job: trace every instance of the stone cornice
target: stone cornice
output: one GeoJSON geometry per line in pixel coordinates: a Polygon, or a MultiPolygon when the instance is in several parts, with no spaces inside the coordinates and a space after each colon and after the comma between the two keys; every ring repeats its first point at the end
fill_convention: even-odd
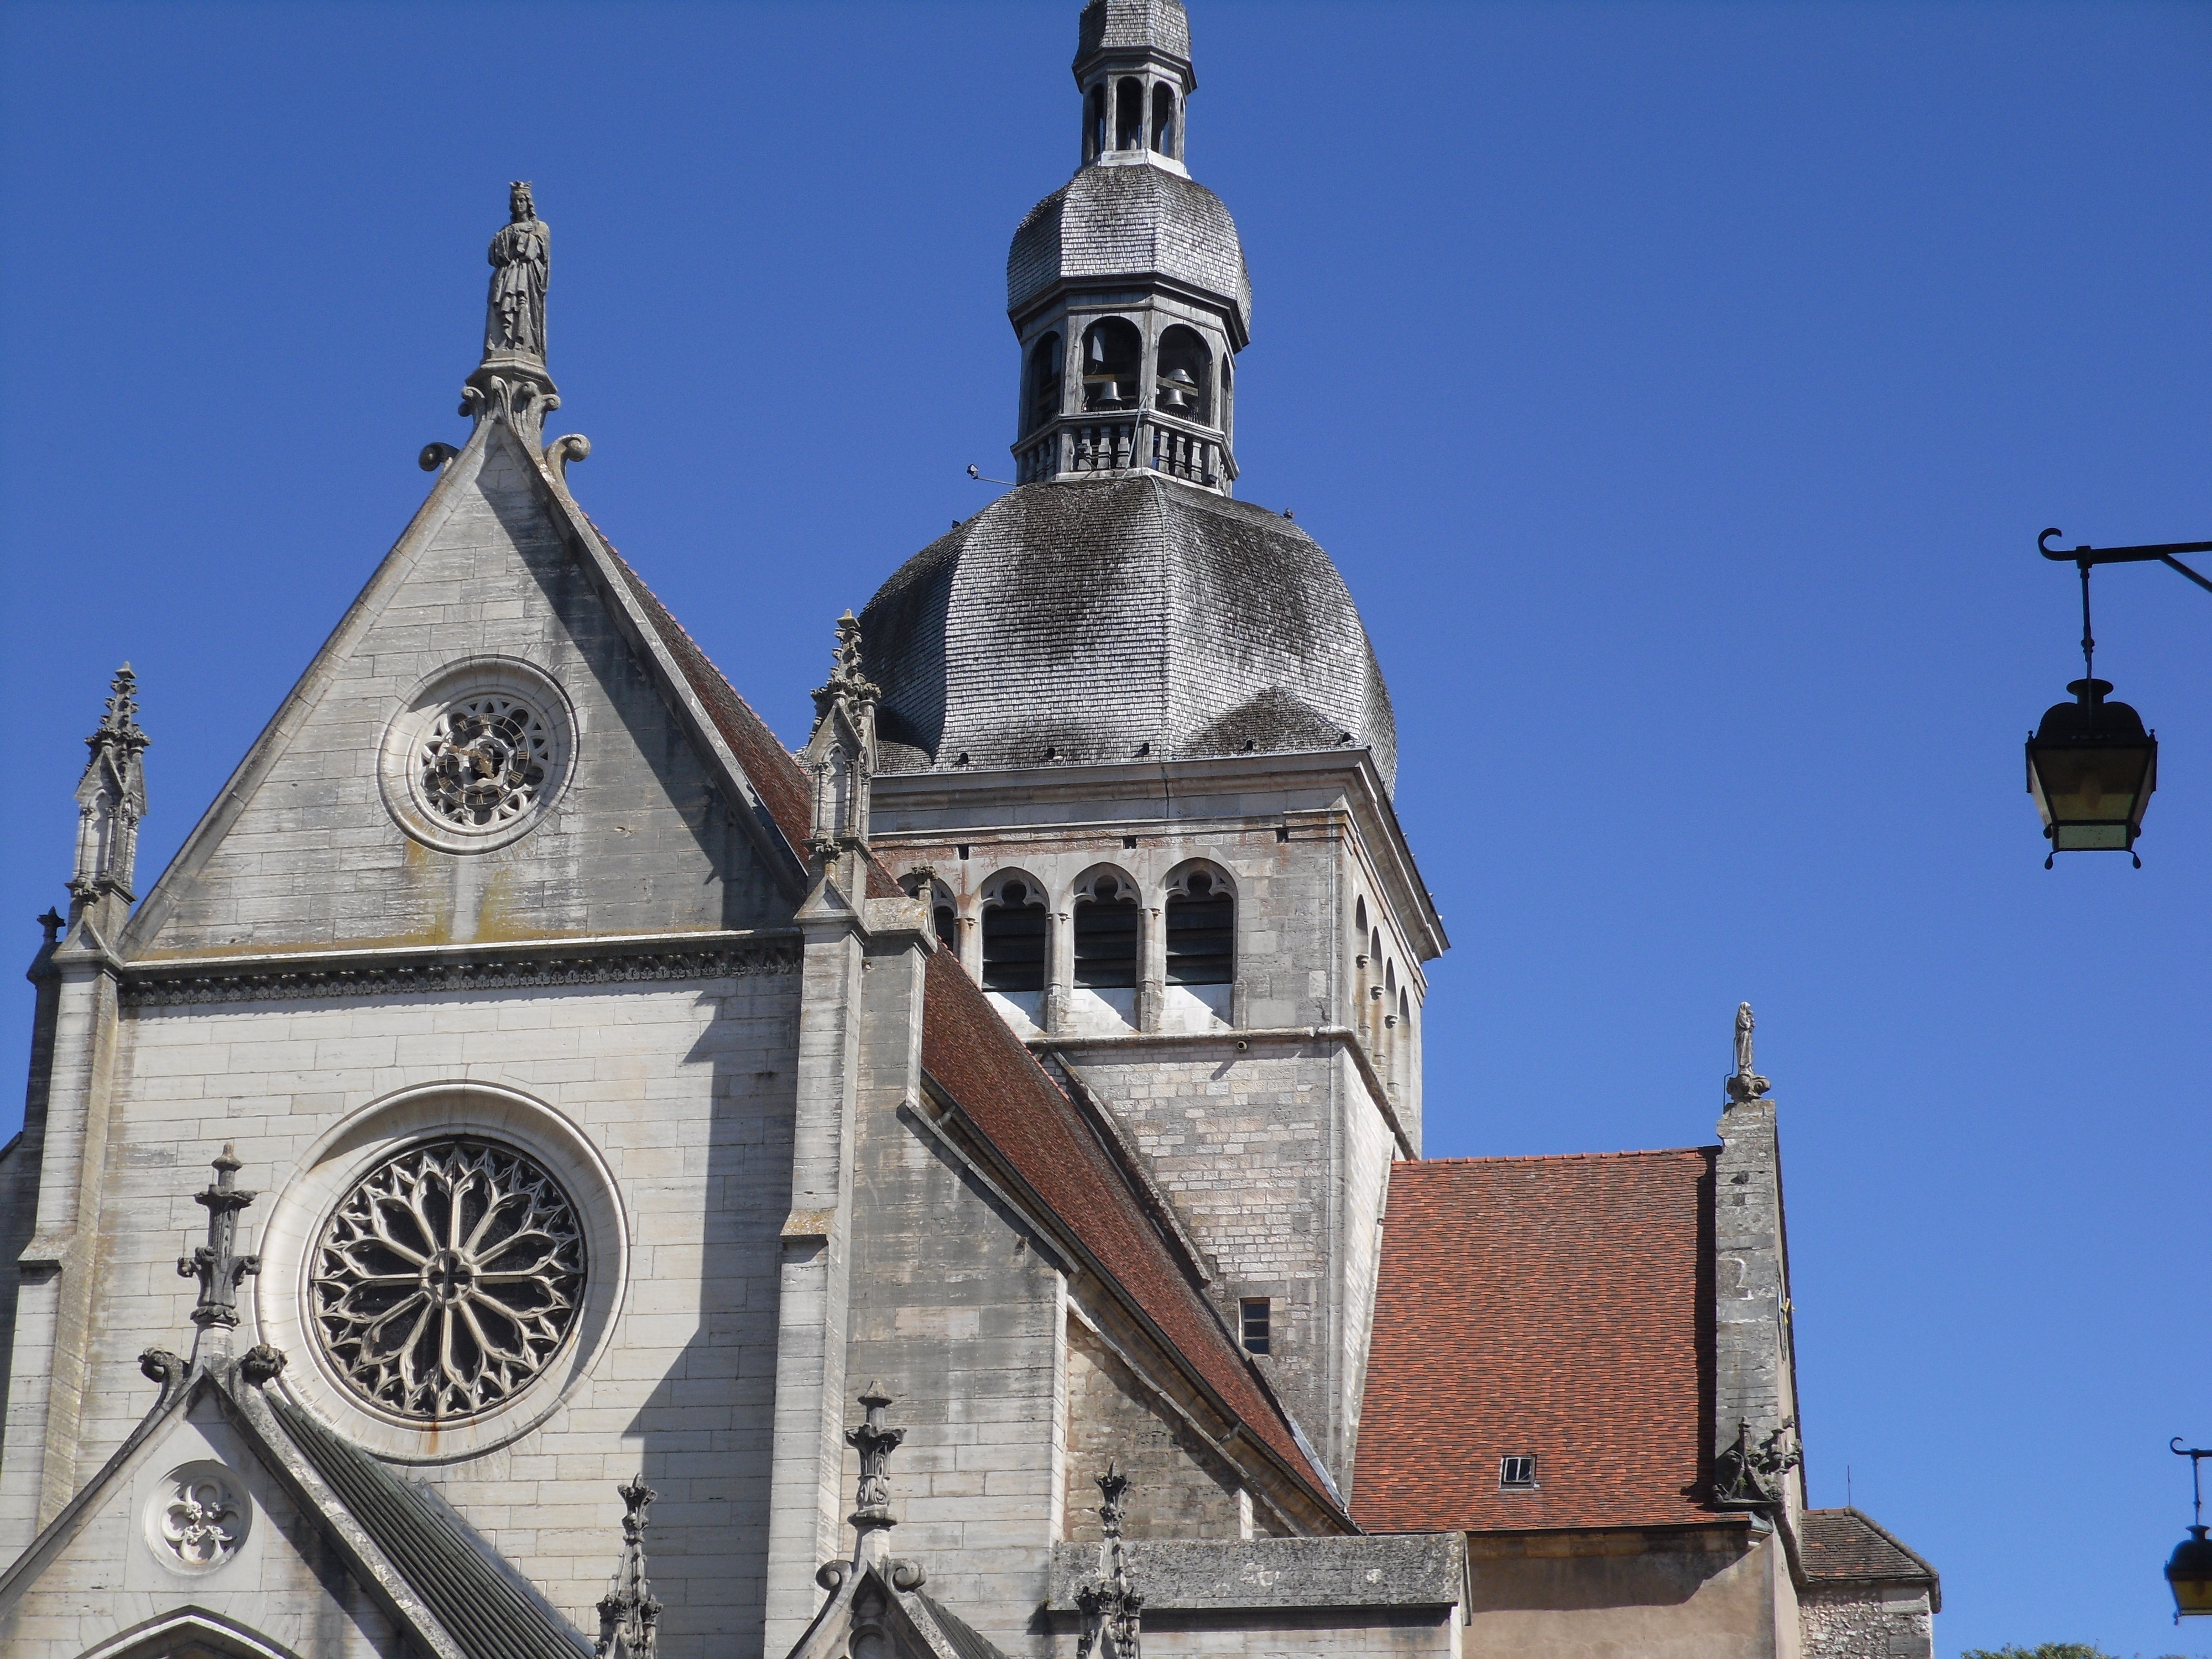
{"type": "Polygon", "coordinates": [[[529,942],[168,958],[123,964],[120,998],[126,1006],[145,1006],[414,994],[598,984],[717,979],[796,972],[801,958],[801,943],[795,930],[590,937],[529,942]]]}

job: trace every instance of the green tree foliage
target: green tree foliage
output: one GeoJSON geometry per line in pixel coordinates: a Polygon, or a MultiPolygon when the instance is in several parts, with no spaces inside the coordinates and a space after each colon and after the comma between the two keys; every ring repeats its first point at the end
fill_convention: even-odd
{"type": "MultiPolygon", "coordinates": [[[[1971,1650],[1963,1651],[1959,1659],[2118,1659],[2090,1644],[2076,1643],[2047,1643],[2033,1647],[2009,1645],[1996,1650],[1971,1650]]],[[[2172,1656],[2169,1659],[2181,1659],[2181,1656],[2172,1656]]]]}

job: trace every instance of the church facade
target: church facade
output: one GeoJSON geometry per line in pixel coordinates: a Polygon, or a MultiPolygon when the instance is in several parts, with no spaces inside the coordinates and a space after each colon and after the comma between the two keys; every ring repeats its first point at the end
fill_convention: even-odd
{"type": "Polygon", "coordinates": [[[837,633],[807,743],[787,750],[578,504],[544,342],[550,233],[522,184],[493,243],[483,358],[464,387],[467,442],[426,447],[427,499],[164,873],[140,890],[145,730],[126,667],[91,738],[66,912],[45,917],[25,1131],[0,1154],[0,1650],[30,1659],[489,1659],[1208,1655],[1927,1656],[1936,1576],[1868,1516],[1805,1504],[1775,1109],[1742,1009],[1717,1146],[1591,1158],[1430,1160],[1423,1156],[1425,969],[1449,943],[1391,803],[1399,761],[1389,690],[1343,579],[1291,519],[1236,496],[1235,358],[1249,343],[1251,288],[1233,221],[1188,165],[1190,33],[1180,0],[1090,0],[1074,63],[1082,164],[1015,232],[1007,310],[1020,349],[1014,488],[899,567],[837,633]]]}

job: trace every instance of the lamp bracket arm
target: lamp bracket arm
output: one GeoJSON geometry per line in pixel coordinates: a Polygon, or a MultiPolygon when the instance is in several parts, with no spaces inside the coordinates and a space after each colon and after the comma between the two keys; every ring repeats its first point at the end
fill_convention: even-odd
{"type": "Polygon", "coordinates": [[[2212,584],[2185,566],[2177,564],[2174,555],[2212,552],[2212,541],[2098,549],[2085,544],[2069,550],[2051,547],[2051,539],[2063,533],[2057,527],[2043,530],[2038,538],[2038,548],[2045,558],[2056,562],[2070,562],[2083,568],[2106,563],[2160,562],[2170,564],[2193,580],[2212,590],[2212,584]]]}

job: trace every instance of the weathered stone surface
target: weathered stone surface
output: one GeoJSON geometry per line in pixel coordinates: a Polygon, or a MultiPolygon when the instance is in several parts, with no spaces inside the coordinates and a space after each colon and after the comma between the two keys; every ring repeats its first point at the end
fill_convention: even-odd
{"type": "MultiPolygon", "coordinates": [[[[1281,1538],[1222,1542],[1144,1540],[1127,1544],[1131,1569],[1149,1610],[1443,1607],[1458,1602],[1462,1595],[1466,1542],[1455,1534],[1302,1539],[1281,1538]]],[[[1056,1613],[1075,1609],[1074,1583],[1097,1565],[1096,1547],[1062,1543],[1053,1549],[1048,1607],[1056,1613]]]]}

